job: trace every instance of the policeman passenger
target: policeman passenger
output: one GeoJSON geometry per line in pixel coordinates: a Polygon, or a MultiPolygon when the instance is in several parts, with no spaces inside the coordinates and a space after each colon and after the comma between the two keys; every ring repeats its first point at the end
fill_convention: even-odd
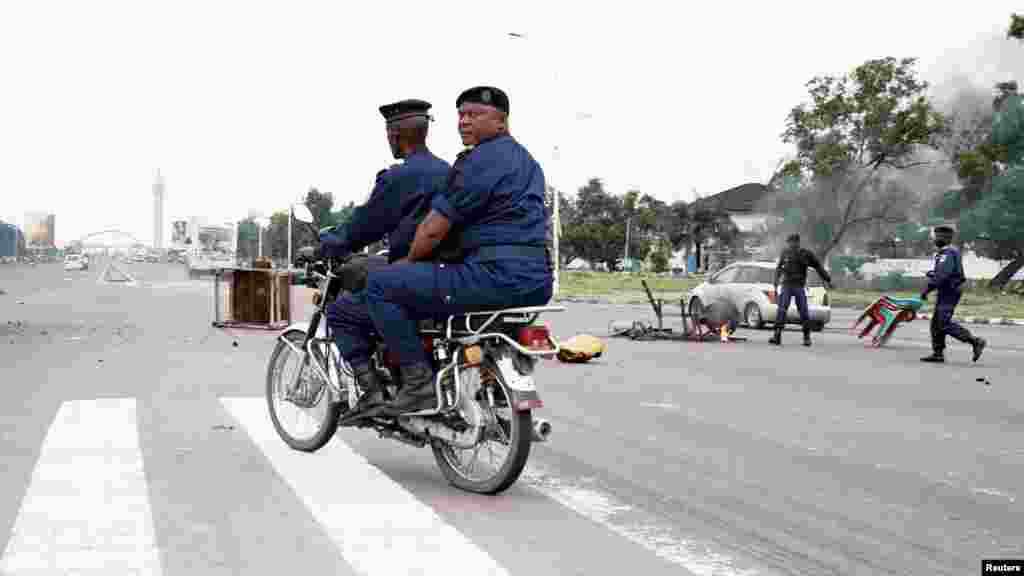
{"type": "Polygon", "coordinates": [[[802,324],[804,337],[803,346],[811,346],[811,329],[805,288],[808,268],[814,268],[831,290],[831,278],[818,259],[811,251],[801,247],[799,234],[792,234],[787,239],[787,246],[781,254],[776,270],[774,284],[779,288],[777,314],[774,326],[774,334],[769,342],[776,345],[781,345],[781,335],[785,326],[786,316],[791,300],[795,300],[802,324]],[[780,276],[783,281],[780,286],[780,276]]]}
{"type": "MultiPolygon", "coordinates": [[[[412,99],[382,106],[378,109],[385,120],[387,137],[394,158],[405,161],[377,173],[375,185],[368,201],[354,210],[349,222],[320,234],[322,251],[329,256],[342,257],[359,250],[387,236],[389,241],[389,263],[407,256],[417,226],[428,210],[430,198],[444,187],[451,165],[430,152],[426,144],[431,104],[425,101],[412,99]]],[[[352,294],[344,295],[328,306],[326,318],[334,333],[341,355],[350,365],[361,388],[366,391],[350,414],[355,415],[372,405],[383,400],[382,385],[370,365],[374,327],[369,311],[365,289],[352,294]]]]}
{"type": "Polygon", "coordinates": [[[972,346],[973,350],[973,361],[978,361],[987,343],[984,339],[974,336],[965,328],[953,320],[953,315],[962,295],[962,286],[966,282],[960,252],[951,244],[955,230],[947,226],[940,226],[933,229],[934,244],[938,250],[934,259],[934,269],[927,274],[928,283],[921,296],[926,301],[930,292],[937,291],[937,299],[930,325],[931,330],[933,353],[921,360],[925,362],[943,363],[947,335],[972,346]]]}
{"type": "Polygon", "coordinates": [[[471,148],[458,155],[445,190],[433,197],[430,212],[417,229],[410,251],[400,264],[370,271],[367,292],[371,317],[389,349],[398,353],[403,387],[392,405],[368,411],[390,416],[435,407],[434,372],[417,334],[416,320],[487,310],[547,304],[552,295],[553,278],[546,251],[545,177],[540,165],[508,131],[509,98],[501,89],[481,85],[467,90],[457,96],[458,128],[464,145],[471,148]],[[438,257],[443,242],[453,248],[446,262],[438,257]]]}

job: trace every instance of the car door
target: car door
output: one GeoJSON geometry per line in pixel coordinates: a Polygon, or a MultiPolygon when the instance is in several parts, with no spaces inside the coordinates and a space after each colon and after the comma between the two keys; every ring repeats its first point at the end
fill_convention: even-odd
{"type": "Polygon", "coordinates": [[[711,288],[708,292],[708,300],[710,301],[722,298],[728,299],[732,298],[731,293],[733,289],[732,283],[734,282],[740,269],[740,266],[734,264],[723,269],[714,276],[711,288]]]}

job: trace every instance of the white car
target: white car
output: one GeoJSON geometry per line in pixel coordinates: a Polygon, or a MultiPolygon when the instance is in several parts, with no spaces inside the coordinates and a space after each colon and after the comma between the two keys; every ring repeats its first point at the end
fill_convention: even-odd
{"type": "Polygon", "coordinates": [[[77,270],[88,270],[88,262],[80,255],[77,254],[67,255],[64,262],[64,271],[77,270]]]}
{"type": "MultiPolygon", "coordinates": [[[[691,291],[688,297],[688,312],[696,318],[704,304],[720,298],[729,299],[742,314],[746,325],[759,330],[767,324],[774,324],[778,309],[776,288],[774,282],[776,262],[749,261],[733,263],[717,272],[691,291]]],[[[815,270],[809,270],[807,281],[808,310],[813,331],[821,331],[830,320],[831,312],[828,292],[815,270]]],[[[795,301],[791,301],[785,317],[786,324],[800,324],[800,318],[795,301]]]]}

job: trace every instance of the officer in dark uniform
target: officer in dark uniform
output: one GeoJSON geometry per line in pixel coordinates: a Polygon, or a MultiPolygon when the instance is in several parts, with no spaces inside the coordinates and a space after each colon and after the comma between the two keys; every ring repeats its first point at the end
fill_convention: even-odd
{"type": "Polygon", "coordinates": [[[805,288],[808,267],[815,269],[831,290],[831,278],[818,259],[811,251],[801,247],[799,234],[792,234],[787,239],[787,246],[781,254],[776,270],[774,284],[780,287],[778,298],[778,309],[774,327],[774,334],[769,342],[776,345],[781,345],[781,335],[785,326],[786,316],[791,300],[795,300],[802,324],[804,337],[803,343],[805,347],[811,345],[810,333],[811,329],[805,288]]]}
{"type": "MultiPolygon", "coordinates": [[[[431,104],[421,100],[406,100],[383,106],[379,109],[385,120],[388,139],[393,156],[405,161],[377,173],[375,186],[367,202],[355,209],[349,222],[320,234],[323,253],[341,258],[388,236],[389,242],[389,262],[405,257],[411,245],[416,228],[428,211],[430,198],[444,187],[450,168],[448,163],[432,154],[426,144],[431,104]]],[[[356,414],[383,399],[382,386],[369,362],[372,349],[371,336],[375,330],[367,305],[366,290],[344,295],[328,306],[326,320],[333,330],[341,354],[351,366],[361,388],[366,392],[352,412],[356,414]]]]}
{"type": "Polygon", "coordinates": [[[932,340],[933,354],[921,359],[925,362],[943,363],[947,335],[971,345],[973,349],[973,361],[978,361],[987,343],[984,339],[975,337],[964,327],[953,321],[953,315],[962,295],[962,287],[966,280],[959,251],[951,245],[954,233],[953,229],[947,226],[940,226],[933,229],[934,243],[938,250],[934,260],[934,269],[927,274],[928,280],[927,287],[921,295],[922,300],[927,300],[930,291],[937,291],[937,299],[930,325],[932,340]]]}
{"type": "Polygon", "coordinates": [[[397,352],[404,386],[392,405],[379,412],[387,416],[430,408],[435,406],[434,374],[416,331],[416,320],[476,311],[547,304],[552,295],[553,276],[546,248],[545,178],[539,163],[508,132],[509,99],[503,91],[483,85],[465,91],[456,99],[462,143],[472,148],[460,154],[453,167],[447,188],[433,198],[430,212],[419,227],[405,262],[370,272],[367,289],[371,317],[390,350],[397,352]],[[448,263],[439,259],[437,250],[448,247],[448,263]]]}

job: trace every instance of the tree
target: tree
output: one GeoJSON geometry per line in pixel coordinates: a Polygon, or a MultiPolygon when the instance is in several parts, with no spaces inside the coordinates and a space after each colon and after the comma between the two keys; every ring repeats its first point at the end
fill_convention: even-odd
{"type": "Polygon", "coordinates": [[[796,146],[796,158],[785,165],[781,174],[793,177],[798,190],[797,199],[805,213],[802,225],[823,260],[851,231],[873,222],[901,223],[907,221],[907,212],[914,203],[914,192],[894,182],[893,174],[925,163],[918,158],[920,150],[936,147],[938,139],[946,130],[945,120],[924,95],[929,84],[919,80],[913,68],[916,58],[897,59],[890,58],[865,61],[845,77],[816,77],[807,84],[811,102],[797,106],[789,113],[783,140],[796,146]]]}
{"type": "MultiPolygon", "coordinates": [[[[560,267],[566,267],[580,255],[575,252],[574,245],[566,242],[566,230],[571,230],[577,220],[575,206],[572,200],[563,193],[559,195],[559,218],[561,222],[560,231],[559,253],[560,267]]],[[[555,225],[553,205],[555,189],[549,185],[546,192],[545,205],[549,220],[547,235],[549,247],[552,251],[552,257],[554,257],[554,229],[555,225]]]]}
{"type": "Polygon", "coordinates": [[[332,210],[334,203],[333,194],[329,192],[325,193],[320,192],[316,187],[311,187],[306,196],[304,203],[310,210],[314,217],[314,223],[318,228],[332,225],[332,210]]]}
{"type": "MultiPolygon", "coordinates": [[[[1024,227],[1024,96],[1019,91],[1017,81],[1007,81],[996,84],[991,111],[978,122],[977,138],[964,144],[952,157],[962,187],[945,195],[939,210],[945,216],[960,215],[960,238],[971,242],[973,248],[984,256],[1000,260],[1013,260],[989,282],[993,288],[1002,288],[1024,265],[1024,237],[1019,233],[1024,227]]],[[[1013,13],[1007,37],[1024,40],[1024,18],[1013,13]]]]}
{"type": "Polygon", "coordinates": [[[259,247],[258,226],[251,218],[247,218],[240,221],[237,226],[237,258],[244,261],[251,260],[257,256],[259,247]]]}
{"type": "Polygon", "coordinates": [[[603,263],[611,270],[616,270],[624,254],[626,217],[623,200],[606,192],[601,179],[593,178],[576,194],[571,221],[562,216],[563,227],[562,246],[566,246],[576,255],[593,263],[603,263]]]}

